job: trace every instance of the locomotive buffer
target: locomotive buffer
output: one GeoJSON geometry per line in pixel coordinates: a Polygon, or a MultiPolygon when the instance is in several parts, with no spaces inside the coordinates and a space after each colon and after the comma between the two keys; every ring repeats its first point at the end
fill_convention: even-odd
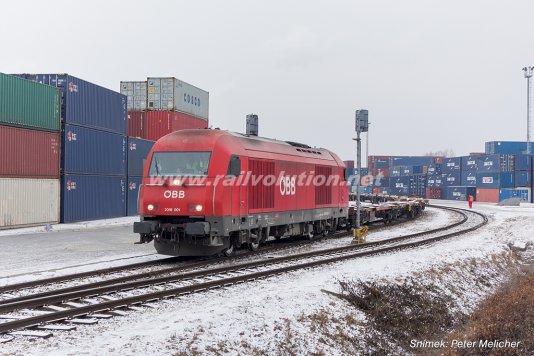
{"type": "Polygon", "coordinates": [[[362,132],[368,132],[369,125],[368,118],[368,110],[363,109],[361,110],[356,110],[355,117],[355,122],[357,137],[352,140],[356,140],[357,144],[357,179],[356,186],[357,190],[356,195],[356,227],[353,231],[353,237],[352,243],[359,243],[366,240],[365,239],[367,231],[367,227],[361,227],[361,207],[360,194],[361,172],[361,140],[360,136],[362,132]]]}

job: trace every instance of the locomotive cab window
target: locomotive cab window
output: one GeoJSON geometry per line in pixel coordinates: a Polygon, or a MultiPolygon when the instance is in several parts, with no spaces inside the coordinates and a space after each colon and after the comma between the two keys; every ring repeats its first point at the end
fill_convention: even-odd
{"type": "Polygon", "coordinates": [[[230,159],[227,172],[227,176],[232,176],[236,177],[240,175],[241,171],[240,157],[233,155],[230,159]]]}
{"type": "Polygon", "coordinates": [[[150,167],[149,174],[151,176],[207,176],[209,163],[210,162],[211,152],[155,152],[153,155],[150,167]]]}

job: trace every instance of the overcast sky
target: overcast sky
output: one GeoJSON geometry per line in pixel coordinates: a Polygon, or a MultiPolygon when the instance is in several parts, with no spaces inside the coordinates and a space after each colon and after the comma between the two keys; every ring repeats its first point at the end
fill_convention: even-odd
{"type": "Polygon", "coordinates": [[[144,80],[148,76],[173,76],[210,91],[210,123],[215,127],[244,131],[246,113],[257,113],[260,118],[260,135],[302,142],[331,149],[347,160],[355,157],[354,110],[368,108],[371,123],[370,154],[417,155],[436,150],[453,149],[457,155],[483,151],[485,140],[526,140],[526,83],[521,68],[534,63],[534,1],[435,1],[431,0],[405,1],[277,1],[228,0],[148,1],[30,1],[2,2],[0,28],[0,72],[68,73],[118,91],[120,80],[144,80]]]}

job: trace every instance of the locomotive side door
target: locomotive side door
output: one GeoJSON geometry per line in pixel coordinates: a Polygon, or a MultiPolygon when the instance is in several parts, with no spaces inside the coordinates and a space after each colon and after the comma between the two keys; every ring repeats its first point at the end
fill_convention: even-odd
{"type": "Polygon", "coordinates": [[[244,205],[245,199],[244,194],[244,190],[242,184],[243,177],[241,177],[241,173],[242,169],[241,165],[242,163],[240,157],[236,155],[232,155],[229,164],[227,174],[228,179],[232,180],[232,183],[229,188],[230,192],[231,206],[231,213],[232,217],[239,219],[238,223],[240,223],[245,209],[244,205]]]}

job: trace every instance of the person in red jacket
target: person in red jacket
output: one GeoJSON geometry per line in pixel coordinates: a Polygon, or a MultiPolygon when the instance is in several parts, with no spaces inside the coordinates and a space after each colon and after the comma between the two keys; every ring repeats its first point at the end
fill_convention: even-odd
{"type": "Polygon", "coordinates": [[[468,199],[468,203],[470,210],[472,207],[474,199],[473,195],[469,195],[468,199]]]}

